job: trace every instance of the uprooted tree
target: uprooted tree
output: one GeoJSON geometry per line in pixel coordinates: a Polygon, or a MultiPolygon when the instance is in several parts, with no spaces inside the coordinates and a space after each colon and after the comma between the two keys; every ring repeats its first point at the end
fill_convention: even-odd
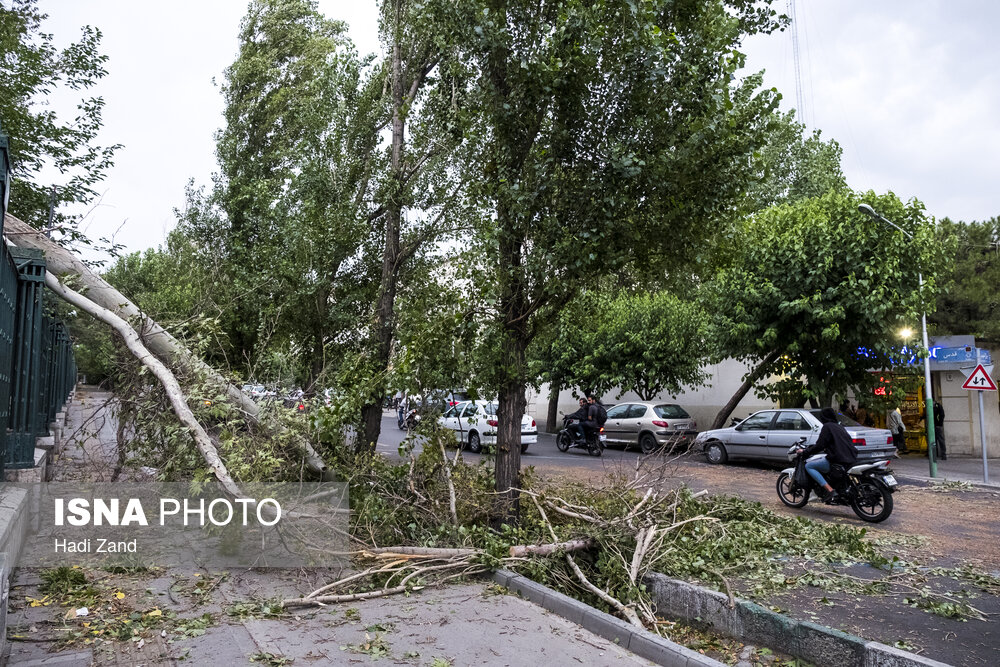
{"type": "MultiPolygon", "coordinates": [[[[252,420],[261,417],[261,410],[256,403],[188,350],[158,324],[143,315],[139,309],[74,255],[32,227],[8,214],[5,219],[5,235],[14,245],[38,249],[45,253],[48,272],[47,282],[56,294],[111,326],[126,342],[131,353],[152,371],[163,385],[180,420],[190,431],[207,464],[229,493],[234,492],[235,487],[209,436],[189,411],[187,399],[175,377],[177,370],[204,378],[218,389],[235,408],[252,420]],[[81,293],[66,287],[58,278],[73,277],[82,286],[81,293]]],[[[306,439],[295,439],[295,445],[299,450],[303,464],[315,474],[321,475],[327,472],[327,465],[306,439]]]]}

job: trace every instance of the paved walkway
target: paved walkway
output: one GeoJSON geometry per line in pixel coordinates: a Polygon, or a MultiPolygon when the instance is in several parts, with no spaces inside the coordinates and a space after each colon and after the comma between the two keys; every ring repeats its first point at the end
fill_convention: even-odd
{"type": "Polygon", "coordinates": [[[931,482],[966,482],[981,486],[987,486],[993,488],[1000,488],[1000,458],[988,458],[989,484],[984,482],[982,458],[966,457],[950,457],[945,461],[937,461],[937,475],[934,479],[930,477],[928,460],[925,456],[905,455],[891,462],[891,466],[898,474],[911,480],[931,482]]]}

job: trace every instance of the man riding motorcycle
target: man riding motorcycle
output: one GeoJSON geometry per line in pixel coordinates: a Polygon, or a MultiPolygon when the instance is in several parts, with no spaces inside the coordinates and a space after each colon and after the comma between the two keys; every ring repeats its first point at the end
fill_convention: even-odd
{"type": "Polygon", "coordinates": [[[571,433],[575,441],[583,441],[585,437],[585,432],[582,424],[587,418],[588,406],[587,399],[579,398],[579,409],[575,412],[566,416],[566,420],[576,420],[576,422],[568,426],[568,429],[571,433]]]}
{"type": "Polygon", "coordinates": [[[821,452],[827,453],[825,458],[810,461],[806,462],[806,471],[820,487],[826,491],[825,504],[832,504],[836,502],[838,494],[824,478],[822,473],[829,473],[831,469],[831,464],[838,464],[848,468],[857,464],[857,454],[850,436],[846,430],[838,421],[836,412],[831,407],[825,407],[820,411],[819,420],[823,425],[816,443],[805,449],[804,455],[808,457],[821,452]]]}

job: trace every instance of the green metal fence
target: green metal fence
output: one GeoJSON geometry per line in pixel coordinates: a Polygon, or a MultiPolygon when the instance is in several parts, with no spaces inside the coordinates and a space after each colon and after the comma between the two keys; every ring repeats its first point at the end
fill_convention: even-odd
{"type": "MultiPolygon", "coordinates": [[[[48,426],[71,393],[76,380],[76,367],[71,340],[65,325],[45,314],[45,259],[40,251],[10,247],[0,240],[0,474],[3,468],[19,469],[34,467],[35,438],[48,434],[48,426]]],[[[9,189],[7,138],[0,133],[0,236],[3,231],[3,221],[9,189]]]]}

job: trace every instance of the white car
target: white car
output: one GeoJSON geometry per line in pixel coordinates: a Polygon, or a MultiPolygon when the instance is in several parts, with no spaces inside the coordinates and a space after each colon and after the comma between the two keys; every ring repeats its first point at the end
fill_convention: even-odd
{"type": "MultiPolygon", "coordinates": [[[[453,430],[460,446],[467,446],[472,453],[480,453],[484,447],[492,447],[496,446],[498,422],[496,401],[461,401],[447,410],[439,420],[439,424],[445,428],[453,430]]],[[[529,445],[537,443],[537,424],[529,415],[523,415],[521,421],[521,453],[525,452],[529,445]]]]}

